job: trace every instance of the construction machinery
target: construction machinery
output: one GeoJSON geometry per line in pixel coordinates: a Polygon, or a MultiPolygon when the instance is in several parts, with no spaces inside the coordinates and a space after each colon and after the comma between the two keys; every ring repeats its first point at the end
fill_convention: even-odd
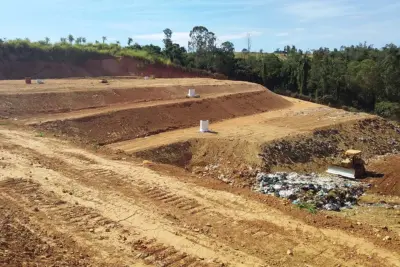
{"type": "Polygon", "coordinates": [[[327,173],[334,174],[354,179],[358,179],[364,176],[366,171],[365,168],[365,163],[363,159],[361,157],[361,153],[363,153],[359,150],[348,150],[344,152],[343,157],[339,163],[337,164],[332,165],[328,167],[327,173]]]}

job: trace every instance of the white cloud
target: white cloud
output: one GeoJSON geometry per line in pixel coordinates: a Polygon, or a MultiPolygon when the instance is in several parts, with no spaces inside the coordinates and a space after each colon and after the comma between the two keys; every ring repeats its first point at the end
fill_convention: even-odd
{"type": "Polygon", "coordinates": [[[289,35],[289,33],[287,32],[279,32],[281,33],[277,33],[276,36],[279,37],[284,37],[289,35]]]}
{"type": "Polygon", "coordinates": [[[295,3],[287,4],[283,8],[286,13],[297,16],[302,20],[311,20],[327,18],[332,18],[345,16],[352,15],[356,13],[356,8],[353,6],[346,3],[346,1],[340,0],[326,0],[322,1],[316,0],[309,0],[305,1],[296,1],[295,3]]]}

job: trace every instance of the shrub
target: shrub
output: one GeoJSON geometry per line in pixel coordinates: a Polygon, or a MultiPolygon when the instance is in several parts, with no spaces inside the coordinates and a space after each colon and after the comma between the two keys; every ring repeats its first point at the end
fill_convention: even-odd
{"type": "Polygon", "coordinates": [[[324,96],[318,99],[318,102],[322,104],[328,105],[332,105],[334,106],[338,104],[336,99],[331,95],[324,95],[324,96]]]}
{"type": "Polygon", "coordinates": [[[400,118],[400,105],[399,103],[389,102],[384,101],[382,102],[378,102],[375,106],[375,113],[383,117],[396,119],[399,120],[400,118]]]}

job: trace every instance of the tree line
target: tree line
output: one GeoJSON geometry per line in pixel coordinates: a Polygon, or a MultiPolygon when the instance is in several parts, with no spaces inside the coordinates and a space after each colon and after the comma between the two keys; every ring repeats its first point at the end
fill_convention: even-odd
{"type": "Polygon", "coordinates": [[[236,55],[234,44],[228,41],[218,44],[216,35],[203,26],[196,26],[189,32],[189,40],[187,49],[173,42],[173,32],[168,28],[164,30],[163,47],[152,45],[140,45],[131,38],[127,39],[126,45],[122,45],[118,42],[112,44],[106,43],[107,37],[103,36],[100,42],[88,43],[85,37],[75,37],[70,35],[52,44],[48,38],[38,42],[31,42],[27,39],[5,40],[0,38],[0,59],[6,59],[12,55],[17,55],[20,60],[42,59],[49,60],[70,60],[78,62],[105,54],[116,56],[130,56],[142,58],[167,64],[173,64],[188,68],[202,69],[209,72],[223,74],[231,79],[255,82],[263,85],[275,92],[335,106],[344,106],[367,111],[373,111],[383,116],[400,118],[400,48],[393,44],[389,44],[379,49],[365,43],[352,46],[343,46],[338,49],[321,48],[309,51],[304,51],[293,46],[287,46],[272,53],[252,53],[247,49],[243,49],[240,57],[236,55]]]}
{"type": "Polygon", "coordinates": [[[310,51],[304,51],[293,46],[286,46],[282,51],[278,49],[275,53],[250,53],[249,49],[243,49],[242,57],[235,56],[235,48],[231,42],[224,42],[218,46],[216,42],[217,38],[215,34],[204,27],[198,26],[192,29],[188,46],[188,52],[171,42],[172,33],[168,28],[164,41],[164,51],[172,62],[194,68],[198,68],[226,75],[231,79],[251,81],[262,84],[271,90],[279,93],[334,106],[374,112],[387,117],[400,118],[400,48],[393,44],[389,44],[379,49],[365,43],[351,46],[343,46],[338,49],[321,48],[310,51]]]}

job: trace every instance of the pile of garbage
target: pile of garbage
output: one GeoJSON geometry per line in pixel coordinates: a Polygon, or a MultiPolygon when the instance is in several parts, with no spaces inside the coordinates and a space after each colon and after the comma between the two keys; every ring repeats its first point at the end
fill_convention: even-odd
{"type": "Polygon", "coordinates": [[[304,174],[281,172],[268,174],[260,172],[256,177],[257,181],[255,190],[265,194],[273,195],[279,197],[288,199],[294,204],[305,204],[312,205],[317,209],[321,209],[337,211],[344,208],[350,208],[357,203],[358,198],[363,194],[367,186],[357,181],[353,181],[334,176],[329,175],[324,176],[313,173],[309,174],[304,174]]]}

